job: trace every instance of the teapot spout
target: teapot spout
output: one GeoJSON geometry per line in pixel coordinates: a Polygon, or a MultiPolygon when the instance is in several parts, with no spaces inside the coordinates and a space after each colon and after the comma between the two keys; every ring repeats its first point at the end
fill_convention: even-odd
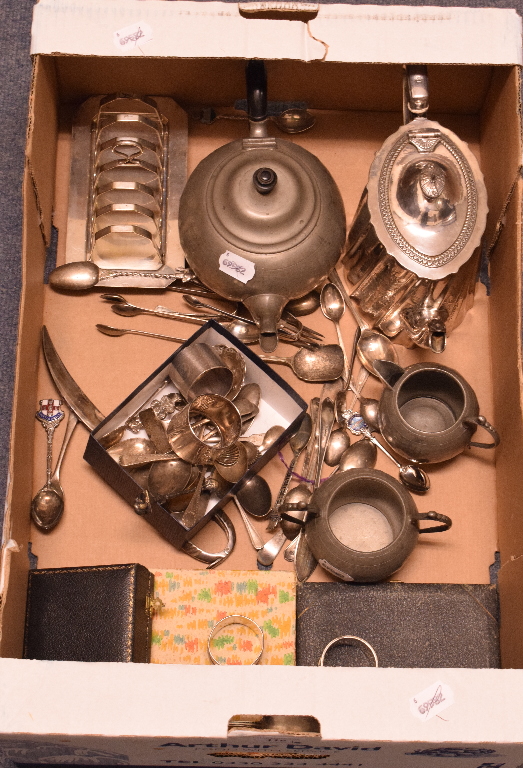
{"type": "Polygon", "coordinates": [[[446,331],[445,322],[435,319],[428,324],[429,338],[429,345],[432,351],[439,354],[445,350],[446,342],[446,331]]]}
{"type": "Polygon", "coordinates": [[[259,329],[260,335],[260,346],[264,352],[273,352],[277,346],[278,340],[278,332],[277,330],[283,309],[288,300],[286,297],[275,294],[259,294],[245,299],[243,302],[251,314],[259,329]]]}

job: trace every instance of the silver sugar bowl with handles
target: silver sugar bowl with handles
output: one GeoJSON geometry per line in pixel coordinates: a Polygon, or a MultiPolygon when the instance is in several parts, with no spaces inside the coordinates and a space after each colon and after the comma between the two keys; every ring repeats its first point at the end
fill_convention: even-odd
{"type": "MultiPolygon", "coordinates": [[[[341,580],[349,582],[377,582],[387,578],[399,569],[416,545],[419,534],[446,531],[453,524],[449,517],[432,511],[419,513],[412,497],[402,484],[386,473],[375,469],[351,469],[334,475],[323,483],[313,494],[308,504],[308,513],[305,531],[308,544],[314,556],[323,568],[341,580]],[[419,526],[422,520],[437,522],[437,525],[419,526]]],[[[285,504],[282,509],[287,512],[292,510],[292,504],[285,504]]]]}
{"type": "Polygon", "coordinates": [[[434,363],[418,363],[404,369],[394,363],[376,361],[375,368],[385,385],[379,404],[379,427],[383,438],[394,451],[411,462],[424,463],[436,463],[450,459],[464,451],[467,447],[494,448],[499,444],[499,435],[493,426],[480,414],[478,400],[472,387],[456,370],[434,363]],[[489,443],[471,441],[478,427],[482,427],[492,437],[489,443]]]}
{"type": "Polygon", "coordinates": [[[244,302],[260,329],[260,343],[264,351],[273,351],[277,343],[277,327],[283,308],[288,301],[302,296],[316,287],[337,264],[344,247],[346,228],[343,200],[334,179],[317,157],[292,141],[269,137],[267,133],[266,73],[262,61],[249,61],[246,71],[250,137],[228,143],[204,158],[189,177],[180,202],[179,220],[180,238],[189,265],[204,284],[227,299],[244,302]]]}

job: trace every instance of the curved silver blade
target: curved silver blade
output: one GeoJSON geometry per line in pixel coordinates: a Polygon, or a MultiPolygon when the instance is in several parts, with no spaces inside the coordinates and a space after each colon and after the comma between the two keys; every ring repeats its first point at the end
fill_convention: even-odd
{"type": "Polygon", "coordinates": [[[49,371],[60,394],[69,407],[92,432],[105,417],[93,404],[76,383],[67,370],[56,350],[45,325],[42,330],[42,345],[44,354],[49,371]]]}

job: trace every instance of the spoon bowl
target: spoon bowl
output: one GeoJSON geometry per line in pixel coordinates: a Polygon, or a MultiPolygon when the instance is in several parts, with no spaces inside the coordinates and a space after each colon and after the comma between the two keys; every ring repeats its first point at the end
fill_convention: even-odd
{"type": "Polygon", "coordinates": [[[295,134],[303,132],[313,127],[316,121],[313,115],[305,109],[297,108],[290,108],[272,118],[280,130],[288,134],[295,134]]]}
{"type": "Polygon", "coordinates": [[[399,467],[399,475],[401,480],[406,487],[413,492],[418,493],[424,493],[430,488],[430,482],[428,477],[424,471],[419,466],[411,464],[412,465],[404,465],[399,467]]]}
{"type": "Polygon", "coordinates": [[[352,444],[341,456],[337,471],[341,472],[353,469],[374,468],[377,460],[377,447],[367,439],[362,439],[352,444]]]}
{"type": "Polygon", "coordinates": [[[64,498],[52,487],[43,487],[35,496],[32,501],[31,508],[31,514],[33,520],[40,530],[48,532],[57,525],[64,511],[64,498]]]}
{"type": "Polygon", "coordinates": [[[276,442],[286,429],[280,425],[274,425],[267,430],[261,443],[259,447],[259,453],[263,453],[276,442]]]}
{"type": "Polygon", "coordinates": [[[361,363],[373,376],[377,375],[373,365],[375,360],[385,360],[391,362],[398,363],[398,356],[395,347],[389,339],[379,332],[367,329],[362,329],[357,348],[357,353],[361,363]]]}
{"type": "Polygon", "coordinates": [[[320,307],[320,297],[318,292],[315,290],[305,294],[303,297],[289,301],[285,308],[288,311],[295,317],[305,316],[314,312],[320,307]]]}
{"type": "Polygon", "coordinates": [[[350,445],[350,438],[346,430],[340,428],[331,431],[324,457],[324,462],[327,466],[334,467],[338,465],[342,456],[349,447],[350,445]]]}
{"type": "Polygon", "coordinates": [[[160,502],[185,490],[191,478],[192,470],[192,465],[178,458],[174,458],[168,461],[156,463],[151,466],[148,477],[148,489],[153,496],[160,502]]]}
{"type": "Polygon", "coordinates": [[[243,482],[239,490],[237,491],[236,496],[247,513],[256,518],[264,518],[269,514],[272,503],[272,497],[270,488],[266,480],[259,475],[255,475],[243,482]]]}
{"type": "Polygon", "coordinates": [[[309,348],[301,348],[291,357],[279,357],[267,355],[260,355],[261,359],[267,362],[289,366],[297,377],[307,382],[322,382],[331,381],[339,378],[344,370],[345,362],[345,356],[341,347],[337,343],[309,348]]]}
{"type": "Polygon", "coordinates": [[[58,267],[52,271],[49,277],[49,285],[54,288],[60,290],[82,291],[87,290],[95,286],[99,279],[99,268],[92,262],[87,261],[83,262],[72,262],[58,267]]]}
{"type": "Polygon", "coordinates": [[[371,431],[379,432],[379,401],[371,398],[360,397],[360,412],[371,431]]]}

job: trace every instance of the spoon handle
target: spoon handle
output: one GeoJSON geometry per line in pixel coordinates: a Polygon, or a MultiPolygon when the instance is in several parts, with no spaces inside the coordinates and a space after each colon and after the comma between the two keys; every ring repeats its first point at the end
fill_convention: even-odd
{"type": "Polygon", "coordinates": [[[77,415],[70,409],[65,432],[59,454],[55,467],[54,472],[50,480],[50,486],[59,485],[59,478],[61,466],[69,443],[75,428],[79,420],[77,415]]]}
{"type": "Polygon", "coordinates": [[[259,357],[266,362],[278,364],[288,365],[289,367],[293,368],[292,361],[293,361],[293,357],[288,358],[269,355],[260,354],[259,357]]]}
{"type": "Polygon", "coordinates": [[[345,302],[345,303],[361,330],[369,330],[370,328],[368,324],[363,319],[357,310],[354,302],[348,293],[343,284],[336,270],[334,268],[329,274],[329,279],[339,290],[345,302]]]}
{"type": "Polygon", "coordinates": [[[362,435],[367,438],[387,456],[400,470],[402,466],[392,455],[372,434],[369,430],[365,429],[360,431],[362,435]]]}
{"type": "Polygon", "coordinates": [[[360,399],[363,388],[369,377],[369,372],[366,368],[362,367],[359,373],[358,378],[355,384],[353,384],[352,379],[349,384],[349,388],[353,394],[353,398],[349,407],[349,411],[353,411],[356,403],[356,401],[360,399]]]}
{"type": "Polygon", "coordinates": [[[246,513],[241,504],[236,497],[233,497],[235,503],[237,507],[246,529],[253,548],[258,551],[263,548],[264,544],[257,532],[251,524],[248,518],[246,513]]]}
{"type": "Polygon", "coordinates": [[[184,268],[176,268],[173,273],[165,273],[150,271],[141,272],[133,270],[119,270],[115,269],[111,270],[103,269],[98,269],[98,281],[122,277],[149,277],[166,280],[182,280],[183,283],[188,280],[192,280],[196,277],[191,270],[184,268]]]}
{"type": "Polygon", "coordinates": [[[335,325],[336,330],[338,339],[338,343],[343,353],[343,360],[344,360],[342,377],[345,384],[346,385],[349,380],[349,360],[348,360],[339,322],[336,322],[335,325]]]}
{"type": "Polygon", "coordinates": [[[257,558],[257,562],[264,568],[271,566],[282,548],[287,538],[281,529],[276,532],[276,533],[269,541],[264,544],[263,548],[258,551],[257,558]]]}
{"type": "Polygon", "coordinates": [[[52,469],[52,452],[54,432],[65,416],[64,412],[60,410],[62,404],[62,400],[49,399],[40,401],[40,409],[36,414],[36,419],[40,422],[46,433],[46,488],[51,487],[52,469]]]}
{"type": "Polygon", "coordinates": [[[289,562],[294,563],[295,561],[297,546],[299,542],[300,533],[298,536],[289,543],[284,552],[284,559],[289,562]]]}
{"type": "Polygon", "coordinates": [[[321,477],[327,445],[334,421],[334,406],[331,398],[323,398],[320,406],[319,429],[319,447],[317,461],[315,469],[314,488],[316,489],[320,487],[321,477]]]}

